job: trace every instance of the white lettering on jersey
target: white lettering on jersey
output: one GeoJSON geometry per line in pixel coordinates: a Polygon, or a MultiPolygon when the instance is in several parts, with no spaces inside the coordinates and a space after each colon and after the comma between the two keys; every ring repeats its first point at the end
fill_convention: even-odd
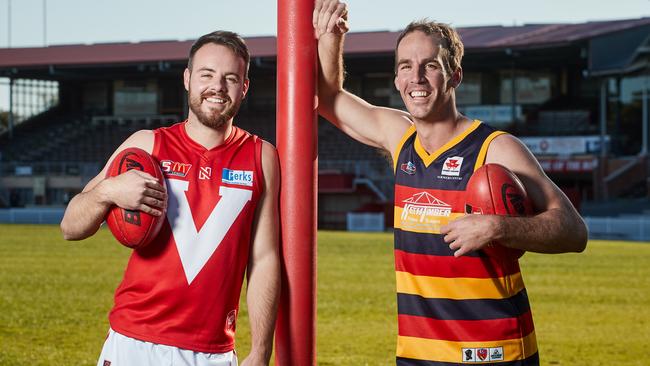
{"type": "Polygon", "coordinates": [[[246,204],[252,197],[252,190],[221,186],[219,192],[221,198],[200,230],[197,230],[185,192],[189,189],[189,182],[175,179],[166,180],[169,193],[167,217],[170,224],[186,277],[189,285],[191,283],[217,248],[236,219],[246,204]]]}

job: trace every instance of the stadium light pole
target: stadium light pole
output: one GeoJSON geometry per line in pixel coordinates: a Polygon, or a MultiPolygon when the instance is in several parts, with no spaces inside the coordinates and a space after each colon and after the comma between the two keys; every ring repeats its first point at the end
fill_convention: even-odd
{"type": "Polygon", "coordinates": [[[43,0],[42,5],[43,3],[43,39],[44,47],[48,46],[47,45],[47,6],[46,1],[48,0],[43,0]]]}
{"type": "Polygon", "coordinates": [[[11,48],[11,26],[12,28],[11,22],[12,18],[11,9],[11,4],[12,0],[8,0],[7,7],[7,30],[8,28],[7,37],[7,48],[11,48]]]}
{"type": "Polygon", "coordinates": [[[282,291],[276,328],[276,366],[316,366],[315,346],[316,298],[316,259],[317,152],[316,95],[317,70],[316,65],[316,42],[311,21],[314,4],[314,0],[278,0],[277,75],[277,115],[276,130],[278,151],[280,159],[282,185],[280,203],[282,246],[282,291]]]}

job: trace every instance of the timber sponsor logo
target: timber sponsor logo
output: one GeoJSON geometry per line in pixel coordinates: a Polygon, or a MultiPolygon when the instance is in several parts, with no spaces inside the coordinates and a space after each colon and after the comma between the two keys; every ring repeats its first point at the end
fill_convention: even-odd
{"type": "Polygon", "coordinates": [[[424,230],[438,230],[441,225],[441,219],[451,216],[451,206],[435,197],[427,192],[421,192],[415,194],[411,197],[403,201],[405,204],[401,214],[401,227],[405,229],[424,230]]]}
{"type": "Polygon", "coordinates": [[[499,347],[481,348],[462,348],[461,356],[463,363],[482,363],[496,361],[504,361],[504,356],[503,347],[499,347]]]}
{"type": "Polygon", "coordinates": [[[186,177],[192,166],[191,164],[172,161],[170,160],[164,160],[160,162],[161,169],[166,176],[186,177]]]}

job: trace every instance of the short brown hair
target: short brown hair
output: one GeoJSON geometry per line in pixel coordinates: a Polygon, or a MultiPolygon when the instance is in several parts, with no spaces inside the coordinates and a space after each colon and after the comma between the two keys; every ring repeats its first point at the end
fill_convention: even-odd
{"type": "Polygon", "coordinates": [[[191,72],[193,59],[196,52],[204,45],[210,43],[227,47],[233,51],[238,56],[242,58],[245,62],[246,67],[245,72],[245,78],[248,79],[248,74],[250,62],[250,54],[247,46],[243,38],[236,33],[228,31],[219,30],[203,35],[193,43],[190,50],[188,62],[188,68],[191,72]]]}
{"type": "Polygon", "coordinates": [[[404,37],[409,34],[416,31],[421,31],[427,35],[439,37],[441,47],[446,51],[442,55],[442,57],[446,71],[452,73],[460,67],[462,58],[464,53],[464,47],[460,37],[456,30],[448,24],[430,21],[426,18],[421,20],[412,22],[402,31],[398,37],[395,49],[395,56],[397,59],[397,48],[404,37]]]}

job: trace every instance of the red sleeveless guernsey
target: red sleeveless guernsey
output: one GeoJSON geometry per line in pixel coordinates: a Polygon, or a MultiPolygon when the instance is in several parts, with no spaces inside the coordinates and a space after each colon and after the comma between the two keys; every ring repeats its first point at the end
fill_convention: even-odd
{"type": "Polygon", "coordinates": [[[168,196],[167,218],[159,235],[147,247],[134,251],[128,263],[122,283],[116,290],[114,307],[109,316],[111,328],[124,335],[141,340],[200,352],[223,353],[234,349],[235,325],[241,287],[248,260],[252,226],[257,204],[263,189],[263,174],[261,166],[261,139],[235,126],[223,144],[208,150],[188,137],[184,122],[155,130],[155,141],[152,155],[159,161],[166,181],[168,196]]]}

